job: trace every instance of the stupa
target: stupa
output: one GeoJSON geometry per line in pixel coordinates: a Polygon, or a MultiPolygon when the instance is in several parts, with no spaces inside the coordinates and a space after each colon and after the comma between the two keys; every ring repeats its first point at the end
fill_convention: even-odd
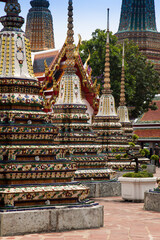
{"type": "Polygon", "coordinates": [[[75,57],[74,35],[73,26],[73,12],[72,1],[69,1],[68,26],[66,45],[65,63],[63,65],[63,73],[60,79],[59,94],[57,99],[53,107],[53,113],[52,120],[55,125],[59,130],[58,134],[54,140],[57,145],[62,147],[63,146],[65,150],[63,153],[65,157],[69,157],[73,161],[77,163],[78,169],[76,172],[75,179],[82,180],[105,180],[110,178],[111,171],[105,168],[106,160],[106,156],[98,154],[97,153],[102,146],[96,144],[95,140],[96,136],[93,131],[90,124],[88,122],[90,114],[86,113],[87,108],[82,98],[81,89],[81,82],[77,72],[75,57]]]}
{"type": "Polygon", "coordinates": [[[29,11],[27,15],[26,30],[25,30],[27,38],[29,38],[31,46],[31,51],[39,51],[52,49],[55,47],[54,40],[53,21],[52,15],[49,9],[49,5],[50,5],[48,0],[31,0],[30,3],[32,7],[29,11]]]}
{"type": "Polygon", "coordinates": [[[113,96],[112,93],[110,82],[110,64],[109,59],[110,61],[109,52],[110,52],[109,45],[109,8],[108,10],[107,32],[106,51],[105,61],[104,78],[104,83],[101,98],[100,96],[99,109],[97,114],[93,119],[93,128],[94,130],[97,134],[97,138],[96,140],[97,144],[102,146],[102,152],[107,154],[108,155],[108,159],[107,166],[113,168],[113,169],[117,169],[121,167],[125,168],[129,168],[133,166],[130,164],[129,160],[124,158],[123,156],[125,151],[129,147],[128,143],[127,138],[124,133],[121,125],[120,120],[116,112],[115,105],[115,101],[113,96]],[[116,155],[117,155],[120,154],[121,158],[117,160],[116,155]]]}
{"type": "Polygon", "coordinates": [[[128,138],[129,142],[131,139],[133,134],[133,130],[131,121],[129,120],[129,116],[128,109],[126,105],[125,92],[125,77],[124,60],[124,42],[123,44],[122,61],[122,65],[121,82],[121,86],[120,101],[119,106],[117,110],[117,115],[118,115],[120,119],[120,123],[122,124],[122,128],[124,132],[124,133],[128,138]]]}
{"type": "Polygon", "coordinates": [[[120,20],[118,32],[115,34],[118,38],[118,43],[122,43],[125,39],[132,40],[137,44],[138,44],[140,51],[145,54],[148,60],[152,62],[155,66],[155,68],[160,74],[160,47],[159,43],[160,39],[160,34],[157,30],[156,26],[155,11],[155,5],[154,0],[122,0],[122,3],[120,20]]]}
{"type": "MultiPolygon", "coordinates": [[[[0,33],[0,144],[0,182],[1,186],[0,191],[0,209],[13,209],[17,207],[40,206],[51,205],[63,203],[77,203],[87,197],[88,193],[88,188],[80,184],[70,182],[77,168],[75,164],[68,159],[58,158],[61,149],[53,144],[57,134],[57,127],[53,126],[50,121],[49,116],[42,111],[43,107],[44,99],[40,96],[39,92],[41,88],[38,81],[34,76],[31,58],[31,53],[29,41],[25,36],[24,32],[20,29],[25,20],[18,15],[21,12],[20,5],[17,0],[7,0],[5,6],[6,16],[0,18],[0,21],[4,27],[0,33]]],[[[71,65],[72,59],[69,62],[71,65]]]]}

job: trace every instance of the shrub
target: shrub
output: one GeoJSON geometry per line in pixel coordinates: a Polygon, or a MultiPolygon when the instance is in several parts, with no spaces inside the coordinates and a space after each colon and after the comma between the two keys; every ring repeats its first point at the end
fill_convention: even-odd
{"type": "Polygon", "coordinates": [[[116,151],[115,147],[114,149],[113,147],[112,152],[115,153],[116,151]]]}
{"type": "Polygon", "coordinates": [[[118,150],[121,152],[122,152],[126,149],[124,147],[120,147],[118,150]]]}
{"type": "Polygon", "coordinates": [[[143,156],[148,156],[150,153],[148,149],[145,148],[140,150],[140,154],[143,156]]]}
{"type": "Polygon", "coordinates": [[[143,169],[146,169],[148,167],[146,166],[148,165],[145,164],[141,165],[142,170],[143,169]]]}
{"type": "Polygon", "coordinates": [[[118,171],[123,171],[124,170],[123,167],[119,167],[118,171]]]}
{"type": "Polygon", "coordinates": [[[132,147],[135,147],[135,143],[131,142],[127,143],[132,147]]]}
{"type": "Polygon", "coordinates": [[[127,173],[123,174],[123,177],[140,178],[144,178],[153,177],[153,174],[146,171],[142,171],[137,173],[131,172],[133,173],[127,173]]]}
{"type": "Polygon", "coordinates": [[[135,134],[133,134],[132,138],[134,142],[138,140],[139,138],[139,136],[135,134]]]}
{"type": "Polygon", "coordinates": [[[124,158],[128,158],[128,154],[126,152],[123,156],[124,158]]]}
{"type": "Polygon", "coordinates": [[[116,157],[117,160],[120,160],[121,159],[121,155],[119,154],[117,154],[116,157]]]}
{"type": "Polygon", "coordinates": [[[152,160],[158,161],[159,160],[159,156],[157,155],[152,155],[151,157],[151,161],[152,160]]]}

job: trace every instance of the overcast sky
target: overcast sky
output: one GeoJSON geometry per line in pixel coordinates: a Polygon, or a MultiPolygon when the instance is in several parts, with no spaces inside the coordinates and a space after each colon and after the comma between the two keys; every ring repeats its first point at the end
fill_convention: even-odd
{"type": "MultiPolygon", "coordinates": [[[[74,14],[74,20],[75,42],[79,41],[78,40],[77,35],[80,33],[82,37],[82,40],[91,39],[91,34],[96,28],[105,29],[106,27],[106,16],[107,8],[110,8],[110,29],[114,34],[118,29],[119,21],[121,8],[121,4],[122,0],[73,0],[74,14]]],[[[67,27],[67,14],[68,0],[49,0],[50,4],[49,8],[52,14],[54,23],[54,27],[55,43],[57,49],[61,48],[64,42],[66,37],[67,27]]],[[[21,15],[26,19],[27,14],[30,7],[30,0],[19,0],[22,10],[21,15]]],[[[160,0],[155,0],[156,16],[157,28],[160,32],[160,0]]],[[[4,3],[0,2],[1,8],[4,8],[4,3]]],[[[3,11],[1,11],[1,15],[5,15],[3,11]]],[[[23,30],[25,30],[25,26],[24,24],[23,30]]]]}

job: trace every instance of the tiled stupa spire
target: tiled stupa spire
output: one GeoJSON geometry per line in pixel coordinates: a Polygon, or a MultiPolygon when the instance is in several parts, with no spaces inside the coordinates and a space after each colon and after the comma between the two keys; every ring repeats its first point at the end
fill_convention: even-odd
{"type": "Polygon", "coordinates": [[[34,78],[34,76],[31,58],[30,46],[29,41],[25,36],[21,28],[24,22],[24,18],[19,16],[19,14],[21,11],[20,4],[16,1],[18,0],[8,0],[5,5],[5,10],[6,14],[7,15],[0,18],[0,21],[4,27],[0,33],[0,77],[13,77],[30,78],[34,78]],[[11,55],[10,53],[11,50],[11,55]]]}
{"type": "Polygon", "coordinates": [[[40,95],[40,87],[37,79],[32,76],[30,72],[32,65],[30,57],[31,53],[29,45],[29,40],[26,39],[24,33],[21,29],[23,22],[23,18],[19,17],[20,7],[18,0],[6,1],[5,10],[8,14],[0,19],[4,27],[0,33],[0,60],[1,58],[0,73],[0,186],[0,208],[14,209],[14,207],[30,207],[50,205],[58,203],[74,202],[78,203],[79,200],[85,199],[88,194],[88,188],[79,184],[71,183],[71,181],[77,168],[75,164],[68,159],[60,158],[63,148],[54,145],[54,140],[57,133],[57,128],[51,122],[50,116],[42,111],[44,100],[40,95]]]}
{"type": "Polygon", "coordinates": [[[67,47],[66,58],[64,75],[63,76],[60,83],[60,88],[59,95],[55,104],[55,106],[58,104],[79,104],[84,106],[84,104],[82,100],[81,91],[81,86],[79,77],[76,74],[75,61],[74,57],[74,53],[75,47],[73,43],[74,43],[74,39],[73,22],[73,11],[72,0],[69,0],[68,13],[68,21],[67,40],[67,47]]]}
{"type": "Polygon", "coordinates": [[[52,15],[49,9],[48,9],[50,4],[48,0],[32,0],[30,3],[32,7],[29,11],[29,12],[27,16],[26,31],[26,35],[29,39],[31,44],[31,51],[39,51],[52,49],[55,47],[54,40],[53,21],[52,15]]]}
{"type": "Polygon", "coordinates": [[[160,33],[158,32],[157,31],[155,13],[155,1],[153,0],[122,0],[122,3],[120,20],[118,32],[115,34],[118,38],[118,43],[122,44],[125,39],[127,39],[134,42],[139,46],[139,50],[144,54],[145,54],[148,60],[152,62],[155,66],[155,69],[160,73],[160,33]]]}
{"type": "Polygon", "coordinates": [[[119,27],[118,32],[131,31],[148,31],[157,32],[156,26],[155,13],[155,9],[154,0],[122,0],[121,14],[119,27]]]}
{"type": "Polygon", "coordinates": [[[120,119],[121,125],[122,123],[122,128],[125,134],[126,135],[130,138],[132,137],[133,131],[132,124],[129,119],[129,115],[127,105],[126,107],[125,90],[125,77],[124,60],[124,56],[125,58],[124,51],[125,51],[124,42],[123,42],[122,59],[122,65],[121,80],[121,84],[120,101],[119,106],[117,110],[117,113],[120,119]]]}
{"type": "Polygon", "coordinates": [[[120,100],[120,106],[125,106],[126,102],[125,97],[125,76],[124,61],[124,43],[123,43],[122,58],[122,64],[121,79],[121,85],[120,100]]]}
{"type": "Polygon", "coordinates": [[[88,180],[93,179],[97,180],[102,179],[104,180],[109,178],[110,172],[107,168],[105,170],[106,158],[107,157],[96,154],[101,146],[98,146],[95,142],[96,136],[88,122],[90,114],[86,113],[87,108],[82,99],[81,92],[81,83],[79,78],[76,74],[77,69],[75,62],[75,54],[74,56],[75,48],[73,42],[74,42],[73,19],[73,11],[72,0],[69,0],[68,15],[67,47],[66,58],[64,69],[64,74],[60,80],[59,95],[56,102],[53,107],[53,120],[59,131],[58,135],[55,139],[55,141],[59,146],[63,146],[65,155],[66,157],[70,157],[72,161],[77,163],[78,169],[76,172],[75,180],[88,180]]]}
{"type": "Polygon", "coordinates": [[[104,77],[104,83],[102,92],[102,96],[101,96],[99,104],[99,108],[97,116],[117,116],[115,106],[115,101],[113,96],[112,93],[110,82],[110,60],[109,53],[110,55],[109,40],[109,8],[107,11],[107,33],[106,50],[105,62],[104,77]]]}
{"type": "MultiPolygon", "coordinates": [[[[115,162],[117,162],[116,156],[119,152],[118,153],[120,147],[128,148],[127,139],[124,135],[124,133],[122,129],[122,126],[119,120],[119,118],[116,112],[115,106],[115,102],[114,98],[112,94],[110,83],[110,72],[109,59],[110,61],[109,52],[109,8],[107,11],[107,35],[106,50],[105,65],[104,84],[101,97],[100,98],[99,105],[99,109],[97,115],[94,117],[93,122],[93,128],[94,130],[97,134],[97,138],[96,140],[97,144],[101,144],[103,149],[103,152],[107,154],[108,152],[108,159],[109,163],[111,161],[107,166],[112,167],[112,163],[115,165],[115,162]],[[112,149],[114,149],[116,153],[112,153],[112,149]]],[[[125,159],[120,160],[123,162],[124,160],[125,159]]]]}
{"type": "Polygon", "coordinates": [[[73,11],[72,0],[69,0],[68,13],[68,21],[67,38],[67,47],[66,58],[67,56],[66,63],[66,67],[65,71],[69,73],[73,74],[76,70],[74,66],[75,66],[74,51],[75,50],[74,41],[74,37],[73,20],[73,11]]]}
{"type": "Polygon", "coordinates": [[[105,94],[112,93],[110,82],[110,60],[109,53],[110,55],[109,40],[109,9],[106,10],[108,11],[107,18],[107,33],[106,48],[105,62],[104,77],[104,83],[102,92],[105,94]]]}

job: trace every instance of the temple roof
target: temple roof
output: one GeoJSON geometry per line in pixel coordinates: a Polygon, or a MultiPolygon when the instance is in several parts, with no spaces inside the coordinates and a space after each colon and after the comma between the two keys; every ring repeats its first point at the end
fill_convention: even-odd
{"type": "Polygon", "coordinates": [[[53,63],[59,52],[59,50],[52,49],[52,50],[41,51],[41,52],[32,53],[33,63],[33,69],[36,77],[37,76],[43,76],[45,71],[44,60],[46,60],[47,64],[49,67],[50,68],[53,63]]]}
{"type": "Polygon", "coordinates": [[[134,132],[136,134],[139,136],[139,141],[160,141],[160,96],[156,96],[153,101],[154,102],[155,102],[157,106],[157,110],[154,110],[156,111],[150,109],[139,117],[133,126],[134,132]]]}
{"type": "Polygon", "coordinates": [[[156,26],[155,15],[155,7],[154,0],[122,0],[121,14],[119,27],[118,32],[118,33],[122,32],[131,31],[146,31],[157,32],[156,26]]]}
{"type": "Polygon", "coordinates": [[[153,123],[159,123],[160,125],[160,96],[158,96],[154,98],[153,102],[156,103],[157,107],[157,110],[152,110],[150,109],[146,112],[142,114],[136,122],[135,125],[138,125],[145,124],[145,125],[153,123]]]}
{"type": "Polygon", "coordinates": [[[148,128],[144,129],[138,129],[134,132],[139,136],[140,140],[144,140],[148,141],[146,140],[152,140],[153,142],[153,140],[157,141],[159,140],[160,142],[160,128],[151,129],[147,129],[148,128]]]}
{"type": "MultiPolygon", "coordinates": [[[[60,80],[64,73],[64,67],[66,59],[66,46],[67,42],[65,40],[65,42],[60,50],[51,50],[34,53],[32,53],[34,71],[36,76],[42,83],[45,79],[45,71],[44,60],[46,59],[47,64],[50,72],[54,71],[53,72],[53,74],[58,84],[59,84],[59,80],[60,80]]],[[[99,97],[99,87],[94,83],[93,82],[91,78],[90,71],[85,69],[80,56],[79,53],[76,47],[75,52],[75,62],[76,74],[79,76],[81,84],[82,94],[86,99],[94,110],[96,114],[97,113],[99,97]]],[[[53,89],[52,89],[49,84],[48,90],[45,91],[46,96],[51,96],[53,93],[53,89]]],[[[58,95],[58,92],[55,93],[58,95]]]]}

